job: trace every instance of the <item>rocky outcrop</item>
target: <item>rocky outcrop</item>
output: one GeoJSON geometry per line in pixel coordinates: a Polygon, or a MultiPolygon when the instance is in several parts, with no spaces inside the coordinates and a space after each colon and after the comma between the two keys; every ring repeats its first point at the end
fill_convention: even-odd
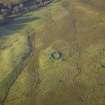
{"type": "Polygon", "coordinates": [[[2,15],[8,17],[6,16],[10,16],[14,14],[21,14],[30,10],[30,9],[33,10],[31,9],[36,9],[40,7],[44,6],[54,0],[41,0],[43,1],[37,0],[39,1],[35,0],[37,1],[25,1],[21,3],[21,2],[18,4],[12,4],[8,6],[7,4],[7,6],[2,3],[0,5],[0,12],[2,15]]]}

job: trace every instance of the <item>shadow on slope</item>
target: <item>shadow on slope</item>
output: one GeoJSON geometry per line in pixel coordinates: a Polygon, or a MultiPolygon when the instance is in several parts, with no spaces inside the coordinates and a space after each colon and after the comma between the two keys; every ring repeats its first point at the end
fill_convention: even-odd
{"type": "Polygon", "coordinates": [[[0,36],[5,36],[15,33],[21,29],[28,24],[28,23],[36,20],[40,18],[38,17],[30,16],[26,16],[25,14],[25,16],[14,18],[9,18],[5,23],[0,26],[0,36]]]}

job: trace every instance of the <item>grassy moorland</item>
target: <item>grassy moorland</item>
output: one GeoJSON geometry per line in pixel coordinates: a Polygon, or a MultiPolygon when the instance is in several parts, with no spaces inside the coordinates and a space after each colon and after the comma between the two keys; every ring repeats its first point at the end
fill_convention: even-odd
{"type": "Polygon", "coordinates": [[[0,96],[1,104],[8,105],[104,105],[105,101],[105,49],[105,25],[104,0],[69,0],[55,0],[54,2],[43,8],[36,11],[33,11],[16,18],[11,22],[7,24],[0,27],[0,35],[1,33],[0,42],[0,96]],[[58,51],[62,53],[63,59],[59,60],[56,59],[52,61],[49,60],[49,54],[54,50],[58,51]]]}

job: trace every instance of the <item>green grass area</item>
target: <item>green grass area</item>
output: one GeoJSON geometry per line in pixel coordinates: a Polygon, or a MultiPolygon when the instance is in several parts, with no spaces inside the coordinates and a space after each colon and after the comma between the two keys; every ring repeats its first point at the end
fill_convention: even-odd
{"type": "Polygon", "coordinates": [[[27,35],[22,34],[24,35],[22,35],[18,33],[16,34],[15,34],[12,36],[1,38],[0,41],[1,45],[0,43],[0,60],[1,58],[0,65],[0,99],[3,100],[7,94],[8,90],[14,82],[19,74],[21,69],[21,67],[25,58],[26,58],[31,51],[29,43],[30,43],[27,35]]]}
{"type": "MultiPolygon", "coordinates": [[[[6,31],[1,34],[5,35],[0,39],[0,59],[2,59],[0,62],[0,87],[4,86],[5,82],[4,80],[9,76],[12,71],[15,71],[14,68],[18,68],[22,61],[22,57],[29,51],[28,34],[31,38],[32,48],[33,48],[32,53],[29,58],[26,64],[22,69],[19,68],[22,72],[16,80],[12,87],[10,89],[7,97],[4,104],[7,105],[101,105],[105,103],[104,96],[105,88],[104,90],[105,82],[105,45],[104,41],[105,37],[104,33],[105,33],[105,18],[104,12],[100,12],[100,7],[96,7],[89,5],[92,3],[97,3],[95,2],[88,3],[78,0],[59,0],[61,1],[56,0],[56,1],[45,7],[36,11],[29,12],[21,17],[17,18],[10,27],[6,31]],[[50,62],[48,59],[49,52],[54,50],[58,50],[62,53],[64,57],[64,61],[58,61],[50,62]]],[[[3,94],[0,90],[1,97],[4,97],[5,89],[3,94]]],[[[5,30],[7,26],[2,27],[2,29],[5,30]]],[[[102,0],[101,1],[98,3],[102,3],[102,0]]]]}

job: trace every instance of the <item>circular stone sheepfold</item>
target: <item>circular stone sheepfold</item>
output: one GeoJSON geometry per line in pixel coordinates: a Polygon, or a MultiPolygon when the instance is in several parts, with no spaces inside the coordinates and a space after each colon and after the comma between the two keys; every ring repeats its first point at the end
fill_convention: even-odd
{"type": "Polygon", "coordinates": [[[63,59],[63,54],[59,51],[56,50],[51,52],[48,54],[48,57],[49,61],[62,60],[63,60],[62,57],[63,59]]]}
{"type": "Polygon", "coordinates": [[[51,45],[44,49],[40,51],[39,58],[39,65],[41,69],[45,69],[61,66],[63,63],[63,65],[69,61],[70,55],[69,57],[70,51],[69,52],[70,47],[68,43],[66,42],[68,41],[61,40],[56,40],[58,41],[54,41],[51,45]]]}

